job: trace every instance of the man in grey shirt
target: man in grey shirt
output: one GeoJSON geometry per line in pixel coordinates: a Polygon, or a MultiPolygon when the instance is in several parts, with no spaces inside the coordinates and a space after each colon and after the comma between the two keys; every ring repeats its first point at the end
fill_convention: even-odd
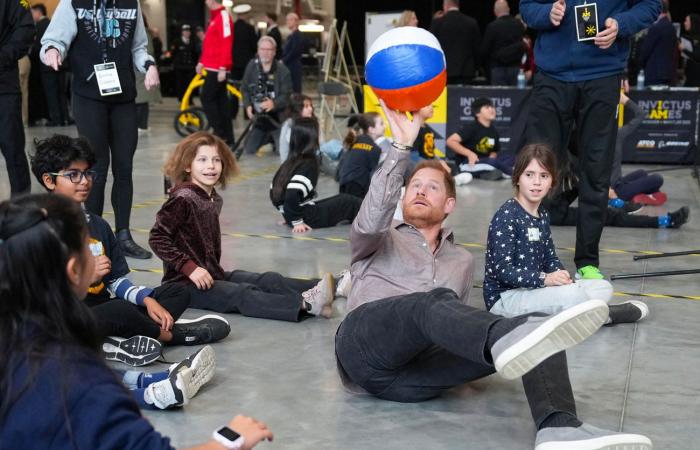
{"type": "Polygon", "coordinates": [[[651,449],[651,440],[641,435],[615,433],[585,425],[577,419],[564,350],[582,341],[594,333],[608,317],[608,306],[600,300],[592,300],[552,316],[533,315],[505,318],[467,305],[473,274],[473,259],[469,252],[455,244],[452,231],[442,227],[443,220],[455,207],[456,199],[454,179],[437,161],[422,161],[408,178],[402,205],[404,222],[391,221],[400,196],[405,170],[410,160],[410,150],[424,119],[417,113],[411,121],[404,114],[384,109],[395,140],[383,164],[375,174],[351,231],[353,285],[348,301],[349,312],[336,333],[335,349],[340,374],[346,384],[357,385],[376,397],[399,402],[417,402],[436,397],[453,387],[497,372],[507,379],[521,378],[537,429],[537,448],[569,448],[572,443],[588,449],[593,439],[598,445],[629,444],[651,449]]]}

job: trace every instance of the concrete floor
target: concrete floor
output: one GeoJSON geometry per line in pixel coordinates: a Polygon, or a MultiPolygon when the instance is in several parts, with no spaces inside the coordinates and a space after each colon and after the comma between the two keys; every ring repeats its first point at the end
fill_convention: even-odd
{"type": "MultiPolygon", "coordinates": [[[[214,345],[218,361],[216,377],[183,410],[145,413],[155,427],[181,448],[207,440],[212,431],[240,412],[265,420],[275,434],[274,444],[261,444],[259,448],[310,449],[525,449],[534,447],[534,429],[521,384],[494,376],[457,388],[438,399],[419,404],[400,404],[346,393],[336,375],[332,336],[345,313],[345,300],[339,300],[332,320],[312,319],[296,324],[228,315],[233,330],[228,338],[214,345]]],[[[599,427],[647,434],[659,449],[700,449],[698,425],[700,416],[700,328],[695,321],[700,315],[700,276],[690,275],[615,282],[618,293],[663,294],[667,296],[642,298],[649,304],[652,315],[640,324],[606,328],[568,353],[571,377],[581,419],[599,427]],[[693,300],[674,296],[696,296],[693,300]]],[[[338,272],[349,263],[348,225],[314,231],[302,237],[293,237],[289,229],[276,224],[280,217],[268,201],[268,187],[278,162],[276,154],[242,157],[242,176],[222,193],[225,203],[221,219],[223,238],[223,267],[260,271],[271,270],[298,277],[313,277],[324,271],[338,272]]],[[[678,251],[700,248],[700,189],[688,170],[665,173],[669,203],[660,208],[646,208],[651,215],[687,204],[691,209],[691,221],[680,230],[605,229],[602,242],[601,267],[606,274],[690,268],[699,268],[700,255],[634,263],[632,253],[639,251],[678,251]]],[[[172,128],[173,102],[152,109],[150,132],[140,136],[134,169],[135,198],[132,222],[135,239],[145,246],[154,215],[163,200],[160,167],[179,139],[172,128]]],[[[465,243],[476,258],[476,285],[483,279],[483,247],[491,214],[512,194],[509,182],[476,181],[458,189],[458,208],[447,221],[454,227],[457,241],[465,243]]],[[[150,271],[132,273],[134,281],[149,285],[159,284],[161,264],[157,258],[145,261],[128,260],[133,269],[150,271]]],[[[574,229],[557,227],[553,231],[560,257],[569,270],[573,270],[574,229]]],[[[75,128],[28,128],[27,142],[57,131],[75,135],[75,128]]],[[[323,177],[318,188],[321,197],[337,193],[337,186],[329,177],[323,177]]],[[[4,163],[0,158],[0,199],[10,195],[4,163]]],[[[195,349],[182,347],[166,350],[168,360],[177,360],[195,349]]],[[[481,288],[472,289],[470,304],[483,305],[481,288]]],[[[163,370],[166,365],[154,365],[147,370],[163,370]]],[[[201,311],[190,310],[185,316],[197,316],[201,311]]],[[[34,182],[33,192],[40,192],[39,185],[34,182]]],[[[629,298],[620,294],[615,301],[629,298]]]]}

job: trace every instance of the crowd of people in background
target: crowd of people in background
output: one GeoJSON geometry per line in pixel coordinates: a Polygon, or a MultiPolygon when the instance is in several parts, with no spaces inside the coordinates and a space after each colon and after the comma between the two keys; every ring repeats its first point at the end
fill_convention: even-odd
{"type": "MultiPolygon", "coordinates": [[[[42,3],[31,6],[31,16],[19,6],[2,13],[16,18],[17,38],[5,44],[14,61],[0,82],[0,121],[7,117],[0,144],[8,164],[13,198],[29,191],[29,166],[23,158],[24,136],[21,124],[76,125],[81,138],[58,135],[35,142],[30,168],[47,195],[21,197],[0,204],[0,292],[8,301],[0,320],[6,360],[0,363],[0,432],[23,444],[35,405],[50,405],[41,427],[57,428],[53,421],[65,420],[74,428],[60,437],[88,448],[108,425],[121,420],[108,432],[120,440],[139,432],[148,448],[169,448],[169,442],[142,420],[140,410],[182,408],[213,375],[215,356],[209,345],[162,372],[125,371],[115,378],[101,357],[139,367],[160,357],[162,346],[211,344],[228,337],[230,323],[217,313],[181,320],[187,307],[295,323],[311,316],[331,318],[336,297],[348,297],[348,311],[335,336],[336,359],[342,382],[383,399],[411,403],[432,398],[453,387],[497,372],[509,379],[522,377],[541,448],[560,448],[573,442],[607,441],[652,448],[645,436],[597,429],[578,420],[564,350],[586,339],[604,324],[635,323],[647,317],[650,309],[640,300],[609,305],[613,289],[599,269],[599,244],[603,225],[676,228],[688,221],[688,207],[657,217],[630,216],[643,204],[656,205],[666,202],[662,177],[642,171],[621,174],[621,140],[642,120],[639,108],[620,90],[628,49],[615,39],[635,36],[635,61],[649,85],[677,85],[680,63],[685,86],[700,82],[700,17],[691,13],[678,31],[671,22],[666,1],[642,0],[633,6],[622,0],[604,6],[602,28],[589,47],[561,38],[575,30],[564,1],[521,0],[521,17],[511,17],[507,0],[494,1],[495,20],[482,30],[474,19],[460,12],[458,0],[446,0],[430,26],[445,52],[448,84],[470,84],[482,75],[493,85],[534,84],[525,146],[515,154],[503,154],[494,124],[496,109],[489,98],[475,98],[470,106],[474,121],[446,138],[452,158],[437,154],[434,132],[424,123],[433,116],[432,105],[408,114],[387,109],[351,116],[344,142],[325,141],[310,97],[303,95],[302,55],[306,48],[296,13],[286,14],[287,37],[283,42],[274,13],[266,13],[267,33],[260,36],[249,22],[251,7],[241,4],[231,11],[219,0],[204,0],[211,17],[205,30],[185,23],[165,51],[157,29],[149,26],[137,0],[124,0],[129,13],[105,26],[106,12],[88,19],[78,10],[88,2],[62,0],[50,20],[42,3]],[[296,234],[350,222],[351,270],[307,280],[222,266],[221,217],[224,198],[218,193],[238,172],[232,118],[239,107],[228,102],[228,78],[239,81],[242,108],[251,124],[244,150],[251,155],[271,140],[281,163],[271,182],[269,196],[282,224],[296,234]],[[182,140],[169,155],[163,170],[173,184],[150,229],[149,247],[164,263],[162,285],[152,288],[131,283],[126,257],[148,259],[152,253],[134,242],[129,229],[133,197],[132,165],[139,129],[148,131],[148,104],[159,100],[159,64],[172,60],[176,96],[181,99],[196,73],[205,79],[199,95],[213,134],[202,130],[182,140]],[[485,258],[484,310],[467,305],[474,274],[474,256],[454,243],[453,232],[442,223],[456,208],[458,186],[474,179],[510,180],[515,193],[495,211],[489,227],[485,258]],[[555,250],[550,225],[577,225],[575,275],[566,271],[555,250]],[[320,200],[315,199],[324,157],[332,160],[339,193],[320,200]],[[109,165],[114,176],[111,199],[115,212],[114,227],[102,218],[109,165]],[[636,117],[618,132],[615,116],[619,102],[629,107],[636,117]],[[121,80],[117,90],[96,72],[110,69],[121,80]],[[104,392],[91,391],[76,375],[93,379],[104,392]],[[21,85],[29,85],[26,106],[20,100],[21,85]],[[565,67],[562,57],[574,52],[574,65],[565,67]],[[40,381],[49,387],[48,394],[36,388],[40,381]],[[388,124],[394,140],[385,139],[388,124]]],[[[232,448],[250,448],[273,435],[256,420],[238,416],[211,438],[232,448]]],[[[415,11],[404,11],[400,26],[419,26],[415,11]]]]}

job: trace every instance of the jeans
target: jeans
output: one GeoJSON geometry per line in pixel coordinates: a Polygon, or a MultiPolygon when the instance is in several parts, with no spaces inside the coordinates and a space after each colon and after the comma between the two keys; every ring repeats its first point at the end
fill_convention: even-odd
{"type": "Polygon", "coordinates": [[[618,197],[626,201],[630,201],[636,195],[642,193],[647,194],[651,194],[659,191],[664,181],[662,176],[658,174],[649,174],[645,171],[640,169],[632,172],[622,177],[615,185],[614,189],[618,197]]]}
{"type": "MultiPolygon", "coordinates": [[[[348,378],[376,397],[399,402],[418,402],[437,397],[450,388],[491,375],[495,372],[488,344],[504,334],[493,336],[496,330],[507,330],[511,320],[469,306],[461,302],[454,291],[442,287],[435,290],[388,298],[364,304],[350,312],[341,324],[336,334],[335,349],[340,368],[348,378]]],[[[569,380],[565,352],[559,352],[537,366],[522,378],[533,418],[538,427],[551,414],[564,413],[576,416],[575,403],[569,380]]]]}
{"type": "Polygon", "coordinates": [[[279,125],[275,124],[278,120],[277,114],[272,114],[270,115],[259,115],[253,119],[255,122],[251,127],[244,145],[245,151],[248,154],[256,153],[261,146],[271,137],[273,140],[275,149],[279,149],[280,131],[279,125]]]}
{"type": "Polygon", "coordinates": [[[613,292],[612,286],[607,280],[579,280],[571,284],[559,286],[550,286],[534,289],[527,289],[521,288],[508,290],[500,294],[500,298],[489,311],[506,317],[512,317],[535,312],[542,312],[548,314],[555,314],[583,302],[593,299],[604,300],[607,304],[611,300],[613,292]]]}
{"type": "Polygon", "coordinates": [[[302,297],[301,293],[314,287],[320,280],[302,280],[287,278],[275,272],[256,273],[240,270],[236,270],[232,272],[226,272],[224,280],[215,280],[213,287],[207,290],[198,290],[192,282],[187,282],[188,289],[191,295],[191,307],[195,308],[211,310],[222,313],[239,313],[245,316],[295,322],[301,320],[302,304],[302,297]]]}
{"type": "MultiPolygon", "coordinates": [[[[85,301],[91,310],[97,322],[99,329],[105,337],[110,336],[117,336],[125,338],[140,335],[157,339],[160,335],[160,326],[148,316],[145,307],[139,306],[119,298],[109,299],[100,298],[100,296],[88,296],[85,301]]],[[[164,309],[168,311],[176,322],[190,304],[190,294],[183,286],[172,283],[160,286],[155,289],[152,295],[164,309]]]]}
{"type": "Polygon", "coordinates": [[[577,82],[562,82],[539,72],[534,77],[531,109],[527,125],[527,143],[545,143],[555,150],[562,168],[568,157],[570,136],[575,143],[579,164],[579,211],[577,219],[575,262],[578,268],[590,265],[599,266],[599,245],[607,210],[608,192],[617,132],[615,117],[619,100],[620,77],[615,75],[599,79],[577,82]],[[571,137],[571,129],[576,122],[576,133],[571,137]]]}
{"type": "Polygon", "coordinates": [[[88,211],[101,216],[104,208],[104,193],[111,159],[113,182],[111,197],[111,202],[114,209],[116,230],[128,229],[133,198],[133,159],[137,144],[137,130],[135,106],[134,102],[113,103],[73,95],[73,112],[79,135],[84,136],[90,143],[97,160],[93,168],[97,173],[91,192],[86,202],[88,211]]]}

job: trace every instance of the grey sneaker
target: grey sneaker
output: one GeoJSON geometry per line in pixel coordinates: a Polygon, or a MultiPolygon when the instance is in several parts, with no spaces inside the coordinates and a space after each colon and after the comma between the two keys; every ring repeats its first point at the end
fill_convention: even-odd
{"type": "Polygon", "coordinates": [[[632,323],[640,321],[649,315],[649,307],[644,303],[637,300],[631,300],[618,304],[609,305],[610,322],[611,324],[624,323],[632,323]]]}
{"type": "Polygon", "coordinates": [[[535,450],[650,450],[654,448],[650,439],[645,436],[636,434],[620,433],[601,429],[585,423],[576,428],[568,427],[559,427],[545,428],[537,432],[535,450]]]}
{"type": "Polygon", "coordinates": [[[103,344],[103,351],[106,359],[121,362],[128,365],[136,367],[143,366],[151,363],[158,359],[162,352],[162,345],[158,340],[145,336],[134,336],[128,339],[114,336],[111,336],[106,338],[103,344]]]}
{"type": "Polygon", "coordinates": [[[352,279],[350,270],[346,269],[333,277],[336,281],[335,297],[343,297],[347,298],[350,293],[352,285],[352,279]]]}
{"type": "Polygon", "coordinates": [[[518,326],[498,340],[491,348],[491,352],[495,367],[501,376],[507,379],[515,379],[521,377],[550,356],[575,345],[586,339],[596,332],[605,322],[609,313],[607,304],[601,300],[590,300],[567,309],[553,316],[534,316],[528,317],[526,322],[518,326]]]}
{"type": "Polygon", "coordinates": [[[332,317],[332,303],[335,297],[335,290],[333,277],[331,273],[325,273],[318,284],[312,288],[302,293],[303,300],[311,306],[311,310],[306,311],[310,314],[327,318],[332,317]]]}
{"type": "Polygon", "coordinates": [[[191,355],[179,363],[171,365],[169,369],[169,378],[175,374],[187,371],[189,374],[183,387],[186,397],[191,398],[195,396],[203,385],[211,380],[215,372],[216,364],[215,352],[211,346],[207,345],[191,355]]]}

